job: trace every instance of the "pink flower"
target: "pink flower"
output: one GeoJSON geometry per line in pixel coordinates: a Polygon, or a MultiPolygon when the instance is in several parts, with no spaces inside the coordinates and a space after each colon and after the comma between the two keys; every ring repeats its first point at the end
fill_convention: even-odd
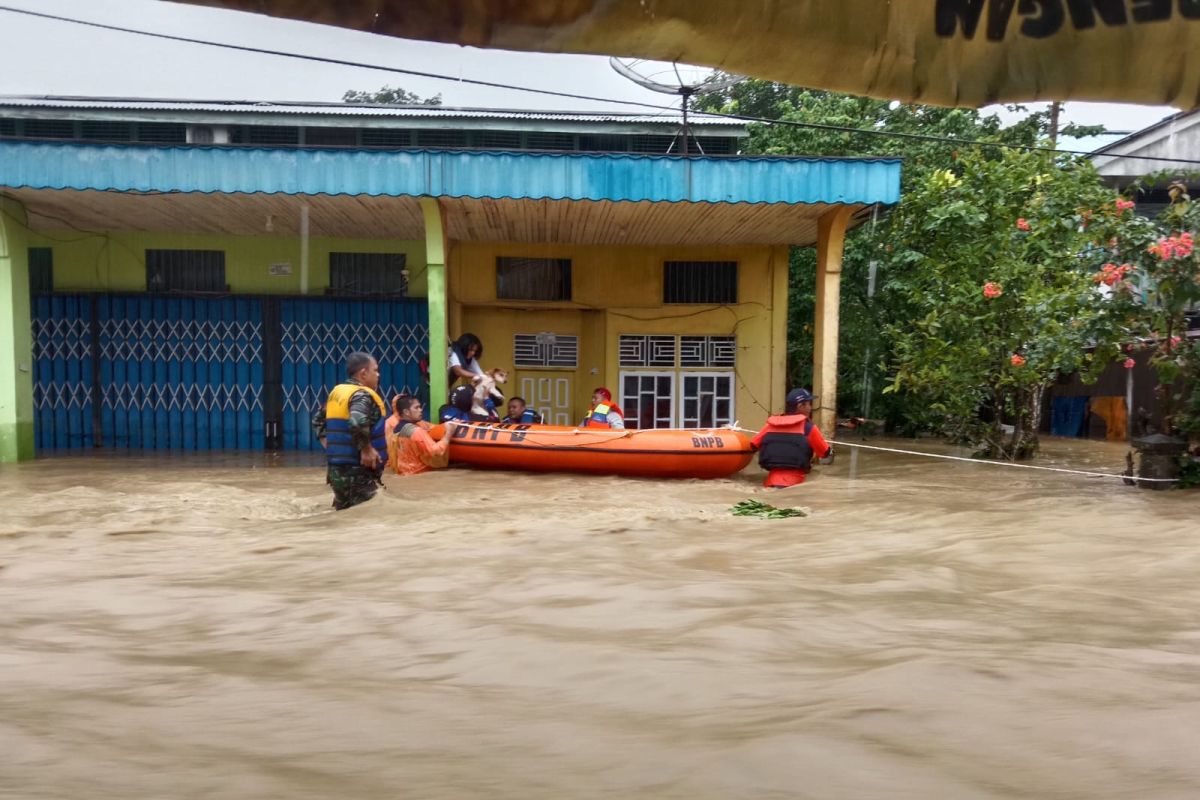
{"type": "Polygon", "coordinates": [[[1030,225],[1028,221],[1023,218],[1019,218],[1016,222],[1016,226],[1019,230],[1028,232],[1030,229],[1030,225]]]}
{"type": "Polygon", "coordinates": [[[1193,235],[1188,231],[1180,234],[1160,239],[1158,243],[1147,248],[1147,252],[1158,257],[1162,260],[1169,260],[1173,258],[1184,258],[1191,255],[1194,249],[1193,235]]]}
{"type": "Polygon", "coordinates": [[[1130,264],[1126,263],[1119,266],[1111,263],[1107,263],[1102,266],[1101,271],[1093,277],[1094,282],[1101,283],[1111,286],[1123,279],[1132,268],[1130,264]]]}
{"type": "Polygon", "coordinates": [[[989,299],[993,299],[1002,295],[1003,293],[1002,287],[998,284],[994,282],[986,282],[983,288],[983,295],[989,299]]]}
{"type": "Polygon", "coordinates": [[[1026,363],[1026,359],[1018,354],[1013,354],[1010,359],[1010,363],[1015,367],[1023,367],[1026,363]]]}
{"type": "Polygon", "coordinates": [[[1117,199],[1115,202],[1116,209],[1119,213],[1131,209],[1135,207],[1135,202],[1121,199],[1117,199]]]}
{"type": "Polygon", "coordinates": [[[1135,360],[1132,358],[1126,358],[1122,365],[1126,369],[1133,369],[1136,364],[1135,360]]]}

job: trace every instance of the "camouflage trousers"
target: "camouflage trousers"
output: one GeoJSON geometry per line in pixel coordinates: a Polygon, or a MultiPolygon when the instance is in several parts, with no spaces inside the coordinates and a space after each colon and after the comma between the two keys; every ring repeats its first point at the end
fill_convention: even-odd
{"type": "Polygon", "coordinates": [[[330,465],[327,469],[327,482],[332,488],[334,493],[333,506],[334,510],[343,510],[367,501],[374,496],[380,485],[377,474],[359,465],[330,465]]]}

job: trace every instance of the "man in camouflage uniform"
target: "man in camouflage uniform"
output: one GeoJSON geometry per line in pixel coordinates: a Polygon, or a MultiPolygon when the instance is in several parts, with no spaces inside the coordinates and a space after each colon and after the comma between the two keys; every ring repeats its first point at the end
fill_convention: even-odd
{"type": "Polygon", "coordinates": [[[382,399],[378,396],[379,370],[377,362],[369,353],[353,352],[347,358],[347,381],[333,389],[325,406],[313,415],[312,424],[315,435],[325,448],[327,457],[327,482],[334,491],[333,507],[338,510],[349,508],[372,498],[381,484],[380,479],[387,460],[386,442],[383,431],[386,416],[382,399]]]}

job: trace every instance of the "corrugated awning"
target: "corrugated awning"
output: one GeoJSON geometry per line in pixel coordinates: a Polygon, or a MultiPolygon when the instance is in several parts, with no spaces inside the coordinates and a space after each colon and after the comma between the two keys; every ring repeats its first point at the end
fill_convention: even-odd
{"type": "Polygon", "coordinates": [[[391,151],[123,146],[13,141],[0,141],[0,187],[182,193],[255,193],[305,195],[422,196],[458,198],[755,204],[892,204],[899,200],[900,161],[893,159],[771,158],[767,157],[693,158],[636,155],[415,150],[391,151]]]}
{"type": "Polygon", "coordinates": [[[890,159],[694,158],[444,151],[394,151],[390,152],[223,148],[114,146],[0,141],[0,192],[24,204],[33,229],[91,231],[129,230],[240,235],[297,235],[301,204],[309,206],[312,235],[351,238],[422,239],[425,231],[417,197],[439,197],[450,238],[465,241],[519,241],[588,244],[812,244],[817,238],[817,220],[835,205],[861,209],[898,200],[900,162],[890,159]]]}

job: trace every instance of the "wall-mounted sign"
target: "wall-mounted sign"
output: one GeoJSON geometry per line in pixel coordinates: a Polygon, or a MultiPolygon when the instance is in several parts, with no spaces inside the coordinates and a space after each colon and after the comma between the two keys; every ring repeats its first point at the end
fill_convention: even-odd
{"type": "Polygon", "coordinates": [[[268,270],[270,276],[288,276],[292,275],[292,265],[288,262],[270,263],[268,270]]]}

